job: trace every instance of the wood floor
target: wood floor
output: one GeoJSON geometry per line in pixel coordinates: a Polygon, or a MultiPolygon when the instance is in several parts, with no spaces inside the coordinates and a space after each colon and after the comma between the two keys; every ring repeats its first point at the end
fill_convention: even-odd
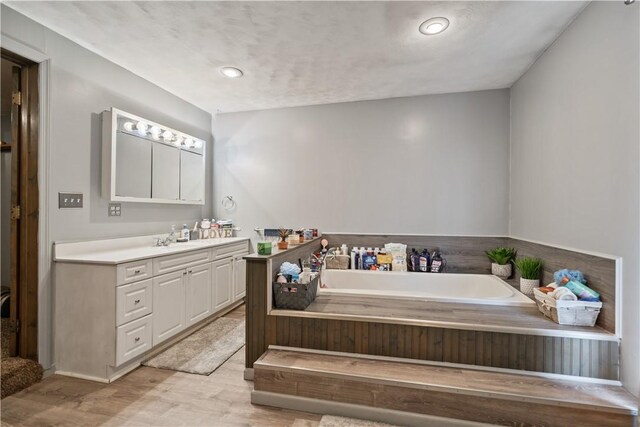
{"type": "MultiPolygon", "coordinates": [[[[320,419],[319,415],[251,405],[250,398],[254,383],[243,380],[244,347],[208,377],[204,376],[147,367],[141,367],[111,384],[102,384],[89,381],[54,375],[28,389],[0,401],[2,426],[95,426],[99,425],[208,426],[268,426],[317,427],[320,419]]],[[[226,315],[235,318],[244,318],[244,305],[226,315]]]]}

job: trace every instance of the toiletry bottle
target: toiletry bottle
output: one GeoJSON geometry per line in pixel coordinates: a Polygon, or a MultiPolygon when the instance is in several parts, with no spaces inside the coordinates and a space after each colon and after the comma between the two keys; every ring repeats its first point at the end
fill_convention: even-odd
{"type": "Polygon", "coordinates": [[[434,251],[432,255],[431,263],[431,267],[430,271],[433,273],[439,273],[443,272],[446,262],[442,257],[439,251],[434,251]]]}
{"type": "Polygon", "coordinates": [[[365,248],[363,247],[361,247],[359,253],[359,269],[363,269],[363,261],[364,257],[366,254],[365,248]]]}
{"type": "Polygon", "coordinates": [[[349,255],[348,248],[346,244],[342,244],[341,249],[341,254],[344,255],[349,255]]]}
{"type": "Polygon", "coordinates": [[[600,294],[592,289],[581,283],[575,280],[571,280],[567,277],[562,278],[562,284],[568,289],[576,295],[579,299],[584,300],[599,301],[600,297],[600,294]]]}
{"type": "Polygon", "coordinates": [[[429,264],[429,256],[427,250],[428,249],[424,249],[420,255],[419,258],[419,271],[422,272],[428,272],[429,264]]]}
{"type": "Polygon", "coordinates": [[[183,224],[183,227],[181,231],[180,236],[181,240],[185,241],[189,241],[190,234],[187,224],[183,224]]]}
{"type": "Polygon", "coordinates": [[[357,265],[356,261],[357,257],[356,251],[356,247],[353,247],[350,256],[350,269],[357,269],[357,265]]]}
{"type": "Polygon", "coordinates": [[[420,271],[419,266],[420,260],[420,256],[418,252],[415,248],[412,248],[412,253],[409,260],[410,270],[416,272],[420,271]]]}

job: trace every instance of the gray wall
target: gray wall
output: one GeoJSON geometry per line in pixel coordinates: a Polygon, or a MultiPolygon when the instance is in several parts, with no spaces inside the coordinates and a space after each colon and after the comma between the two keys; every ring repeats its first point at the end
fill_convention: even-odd
{"type": "Polygon", "coordinates": [[[511,136],[510,235],[585,250],[599,251],[623,257],[622,320],[622,374],[625,385],[636,395],[640,394],[638,356],[640,352],[638,307],[640,303],[639,282],[639,194],[639,74],[639,5],[626,6],[621,2],[593,2],[554,44],[511,89],[511,136]]]}
{"type": "MultiPolygon", "coordinates": [[[[108,201],[102,198],[100,190],[101,166],[101,112],[113,106],[191,134],[211,142],[211,115],[40,25],[2,4],[1,29],[3,35],[7,35],[42,52],[50,58],[50,174],[47,178],[50,186],[49,198],[52,203],[48,211],[41,211],[41,216],[48,216],[51,241],[98,238],[161,232],[167,232],[172,224],[192,223],[203,216],[209,216],[211,211],[211,198],[205,206],[185,206],[124,203],[121,218],[108,218],[107,213],[108,201]],[[85,193],[84,209],[58,210],[57,193],[61,191],[77,191],[85,193]]],[[[51,300],[51,290],[40,289],[40,333],[42,337],[50,337],[50,319],[46,313],[51,300]]],[[[210,165],[207,169],[206,194],[211,195],[212,174],[210,165]]],[[[40,355],[46,368],[50,363],[48,355],[40,355]]]]}
{"type": "Polygon", "coordinates": [[[236,113],[220,114],[214,120],[215,149],[214,158],[214,209],[217,217],[230,217],[242,228],[245,236],[256,237],[253,227],[314,226],[326,231],[347,232],[482,235],[506,235],[508,220],[508,179],[509,92],[505,89],[478,92],[437,95],[236,113]],[[220,199],[231,194],[238,203],[235,212],[225,212],[220,205],[220,199]]]}

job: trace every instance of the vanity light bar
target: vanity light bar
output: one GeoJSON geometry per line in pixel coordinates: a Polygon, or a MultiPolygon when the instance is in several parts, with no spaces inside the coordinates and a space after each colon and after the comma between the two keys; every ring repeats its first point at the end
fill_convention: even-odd
{"type": "Polygon", "coordinates": [[[123,115],[119,114],[119,118],[120,130],[124,132],[151,139],[155,141],[162,141],[168,144],[172,144],[182,148],[193,149],[202,149],[204,145],[204,141],[182,133],[162,127],[158,125],[148,123],[143,120],[131,119],[123,115]]]}

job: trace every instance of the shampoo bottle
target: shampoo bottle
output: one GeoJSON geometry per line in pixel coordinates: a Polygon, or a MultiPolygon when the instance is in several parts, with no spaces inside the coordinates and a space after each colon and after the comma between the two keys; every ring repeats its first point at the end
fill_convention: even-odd
{"type": "Polygon", "coordinates": [[[420,255],[419,258],[419,271],[422,272],[428,272],[429,268],[429,256],[427,250],[428,249],[424,249],[420,255]]]}
{"type": "Polygon", "coordinates": [[[431,263],[431,267],[430,271],[433,273],[439,273],[443,272],[444,268],[445,268],[446,262],[442,257],[439,251],[434,251],[432,255],[431,263]]]}
{"type": "Polygon", "coordinates": [[[190,233],[188,228],[186,224],[183,224],[183,227],[180,232],[180,240],[185,241],[189,241],[190,233]]]}
{"type": "Polygon", "coordinates": [[[357,248],[355,247],[353,247],[351,252],[350,255],[350,269],[357,269],[357,248]]]}

